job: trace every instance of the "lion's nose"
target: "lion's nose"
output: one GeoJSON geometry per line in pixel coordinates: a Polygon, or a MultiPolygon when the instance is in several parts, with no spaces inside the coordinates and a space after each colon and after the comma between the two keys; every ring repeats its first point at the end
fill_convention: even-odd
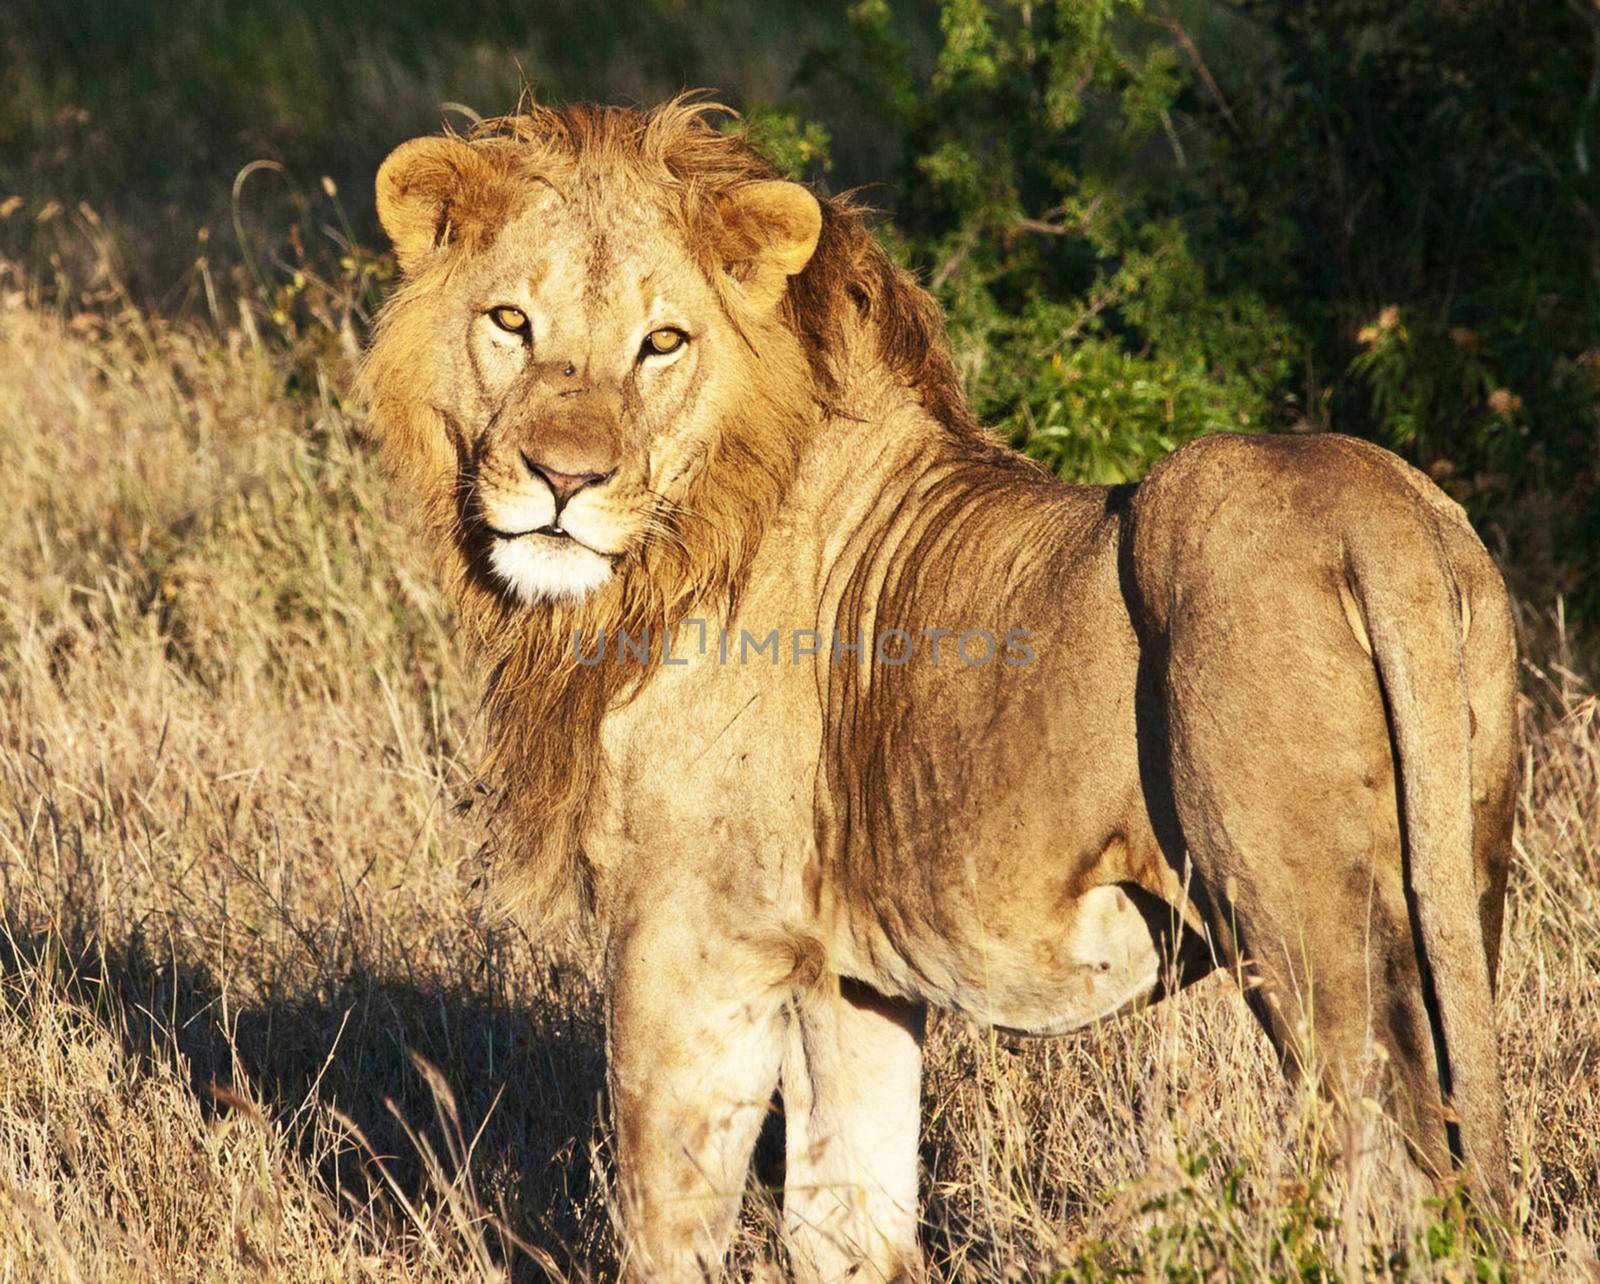
{"type": "Polygon", "coordinates": [[[584,488],[600,484],[609,479],[612,473],[588,472],[565,472],[557,470],[523,452],[522,459],[529,472],[542,478],[550,487],[555,498],[558,511],[576,494],[584,488]]]}

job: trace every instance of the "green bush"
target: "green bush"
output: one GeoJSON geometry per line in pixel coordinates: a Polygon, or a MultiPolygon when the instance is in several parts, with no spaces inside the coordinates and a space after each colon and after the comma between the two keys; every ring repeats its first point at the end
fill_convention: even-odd
{"type": "Polygon", "coordinates": [[[1592,135],[1600,91],[1600,9],[1579,2],[1533,6],[1490,0],[1164,2],[1131,0],[941,0],[933,31],[876,0],[852,7],[850,37],[806,60],[797,95],[879,123],[898,149],[888,162],[894,237],[944,300],[971,390],[983,414],[1066,476],[1093,481],[1134,477],[1172,446],[1205,431],[1332,429],[1367,436],[1407,455],[1441,481],[1504,546],[1523,590],[1566,593],[1591,620],[1600,609],[1600,590],[1585,573],[1600,548],[1600,203],[1592,135]]]}
{"type": "Polygon", "coordinates": [[[842,82],[865,115],[899,140],[901,151],[891,175],[893,230],[903,254],[938,291],[949,312],[953,339],[978,410],[1036,456],[1075,480],[1118,481],[1138,477],[1154,458],[1201,432],[1271,427],[1302,347],[1294,329],[1255,292],[1207,271],[1184,219],[1172,169],[1189,163],[1172,117],[1189,79],[1172,44],[1120,0],[1074,0],[1056,5],[947,0],[939,7],[936,44],[922,65],[884,0],[865,0],[851,10],[851,40],[811,58],[800,74],[803,86],[842,82]]]}

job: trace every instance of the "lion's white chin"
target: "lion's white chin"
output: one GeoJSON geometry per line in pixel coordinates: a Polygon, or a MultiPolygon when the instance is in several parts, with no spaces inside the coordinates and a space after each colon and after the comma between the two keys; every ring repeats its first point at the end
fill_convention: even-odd
{"type": "Polygon", "coordinates": [[[526,604],[543,601],[575,602],[595,591],[612,576],[611,560],[573,539],[560,539],[538,534],[529,534],[511,539],[496,538],[489,554],[490,566],[495,575],[526,604]]]}

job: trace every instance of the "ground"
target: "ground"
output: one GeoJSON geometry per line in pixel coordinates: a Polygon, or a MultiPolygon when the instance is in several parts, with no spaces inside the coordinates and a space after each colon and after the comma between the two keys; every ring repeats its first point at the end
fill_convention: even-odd
{"type": "MultiPolygon", "coordinates": [[[[68,328],[15,293],[0,302],[0,824],[0,1279],[415,1280],[609,1278],[612,1267],[597,1009],[581,939],[532,940],[483,897],[483,794],[472,787],[476,699],[403,501],[389,496],[340,394],[347,370],[257,349],[250,334],[170,330],[127,310],[68,328]]],[[[1014,1045],[936,1018],[925,1085],[924,1240],[938,1277],[959,1279],[1352,1276],[1572,1278],[1594,1268],[1600,1201],[1600,717],[1551,605],[1524,604],[1527,755],[1498,1006],[1519,1197],[1515,1230],[1491,1246],[1446,1206],[1395,1192],[1383,1150],[1353,1155],[1314,1098],[1288,1090],[1227,978],[1212,978],[1171,1004],[1069,1040],[1014,1045]]],[[[763,1141],[734,1263],[746,1275],[774,1258],[773,1186],[782,1179],[775,1132],[763,1141]]]]}

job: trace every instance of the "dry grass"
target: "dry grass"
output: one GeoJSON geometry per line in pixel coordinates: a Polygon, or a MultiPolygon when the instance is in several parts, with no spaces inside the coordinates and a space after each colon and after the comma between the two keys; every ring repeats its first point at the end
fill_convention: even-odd
{"type": "MultiPolygon", "coordinates": [[[[455,810],[469,783],[474,702],[427,570],[330,390],[286,390],[287,366],[244,343],[155,330],[133,315],[71,334],[14,297],[0,309],[0,558],[0,1105],[0,1280],[606,1278],[610,1273],[596,1000],[579,967],[481,912],[476,820],[455,810]]],[[[1450,1209],[1397,1190],[1385,1149],[1345,1146],[1316,1102],[1286,1090],[1227,981],[1214,978],[1173,1004],[1071,1040],[1010,1048],[944,1019],[934,1024],[926,1089],[926,1243],[940,1274],[954,1278],[1387,1275],[1571,1277],[1593,1269],[1600,1208],[1600,716],[1580,680],[1558,667],[1528,673],[1529,771],[1507,931],[1501,1015],[1521,1197],[1518,1228],[1491,1250],[1450,1209]]],[[[770,1254],[771,1199],[755,1197],[736,1252],[744,1268],[770,1254]]],[[[771,1137],[757,1171],[777,1181],[771,1137]]]]}

